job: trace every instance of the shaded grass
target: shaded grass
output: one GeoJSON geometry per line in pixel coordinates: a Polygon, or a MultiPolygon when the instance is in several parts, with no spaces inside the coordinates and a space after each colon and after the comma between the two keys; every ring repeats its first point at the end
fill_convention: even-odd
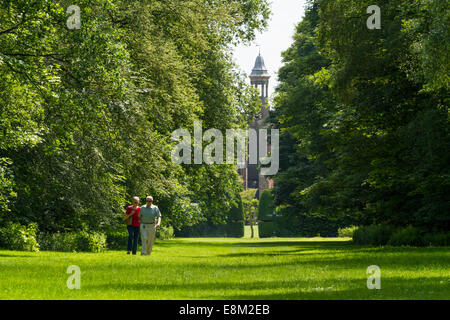
{"type": "Polygon", "coordinates": [[[409,247],[368,247],[352,245],[347,239],[298,238],[236,239],[207,238],[203,239],[177,239],[158,242],[151,256],[128,256],[122,251],[112,251],[101,253],[64,253],[46,252],[32,253],[9,251],[0,251],[0,299],[7,299],[448,299],[450,295],[450,252],[448,247],[413,248],[409,247]],[[69,276],[66,272],[68,265],[79,265],[81,273],[81,290],[68,290],[65,282],[69,276]],[[381,269],[381,290],[368,290],[366,270],[369,265],[378,265],[381,269]]]}

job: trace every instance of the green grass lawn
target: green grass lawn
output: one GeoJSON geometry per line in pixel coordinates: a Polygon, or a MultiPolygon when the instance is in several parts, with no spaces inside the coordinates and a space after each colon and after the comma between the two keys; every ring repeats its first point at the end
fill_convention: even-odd
{"type": "Polygon", "coordinates": [[[152,256],[128,256],[124,251],[109,251],[102,253],[73,253],[0,251],[0,299],[450,299],[450,251],[448,247],[411,248],[375,247],[364,247],[352,245],[347,239],[298,238],[238,239],[177,239],[157,242],[152,256]],[[367,279],[366,270],[369,265],[378,265],[381,269],[381,290],[369,290],[366,285],[367,279]],[[65,284],[69,276],[66,272],[68,265],[78,265],[81,269],[81,290],[69,290],[65,284]]]}

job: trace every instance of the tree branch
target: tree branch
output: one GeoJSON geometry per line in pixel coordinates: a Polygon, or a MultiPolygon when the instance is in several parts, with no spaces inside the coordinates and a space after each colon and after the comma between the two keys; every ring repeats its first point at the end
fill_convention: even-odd
{"type": "Polygon", "coordinates": [[[9,33],[14,30],[21,26],[26,20],[25,18],[25,14],[23,14],[21,22],[20,22],[16,25],[8,29],[7,29],[0,31],[0,35],[4,34],[9,33]]]}

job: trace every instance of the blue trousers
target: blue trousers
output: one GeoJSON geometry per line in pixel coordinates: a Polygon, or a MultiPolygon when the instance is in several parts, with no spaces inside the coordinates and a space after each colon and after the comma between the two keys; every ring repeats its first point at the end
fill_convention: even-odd
{"type": "Polygon", "coordinates": [[[128,226],[127,227],[128,233],[129,233],[127,249],[128,252],[132,251],[133,254],[136,254],[138,244],[138,240],[140,231],[140,227],[128,226]]]}

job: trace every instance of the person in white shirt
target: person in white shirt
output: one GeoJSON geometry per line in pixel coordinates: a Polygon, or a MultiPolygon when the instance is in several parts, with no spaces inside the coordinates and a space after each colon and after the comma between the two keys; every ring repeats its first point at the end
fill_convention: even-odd
{"type": "Polygon", "coordinates": [[[147,203],[146,205],[141,207],[139,212],[141,240],[142,242],[141,255],[150,255],[153,247],[156,233],[156,229],[160,227],[161,221],[161,214],[159,208],[155,205],[153,205],[153,197],[149,195],[146,199],[147,203]]]}

